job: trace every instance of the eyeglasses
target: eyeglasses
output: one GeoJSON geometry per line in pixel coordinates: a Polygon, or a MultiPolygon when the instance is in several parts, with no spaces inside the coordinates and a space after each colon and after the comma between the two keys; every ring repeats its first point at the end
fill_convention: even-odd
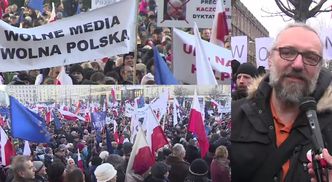
{"type": "Polygon", "coordinates": [[[304,64],[312,66],[316,66],[317,64],[321,62],[322,58],[321,56],[311,51],[301,52],[299,52],[296,48],[292,47],[278,47],[280,48],[275,48],[272,50],[279,51],[279,54],[282,59],[292,62],[296,59],[299,54],[302,56],[303,62],[304,64]]]}

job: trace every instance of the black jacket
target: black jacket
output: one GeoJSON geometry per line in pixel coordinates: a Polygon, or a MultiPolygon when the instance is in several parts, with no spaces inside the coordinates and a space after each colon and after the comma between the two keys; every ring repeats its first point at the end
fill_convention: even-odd
{"type": "MultiPolygon", "coordinates": [[[[255,80],[247,98],[236,101],[232,103],[232,125],[230,154],[232,173],[232,182],[240,182],[242,181],[249,182],[253,181],[258,182],[262,181],[267,182],[276,181],[280,181],[282,161],[286,161],[290,158],[290,167],[285,180],[287,182],[303,182],[310,181],[310,177],[307,172],[307,163],[309,162],[306,157],[306,153],[311,147],[311,138],[310,129],[308,126],[308,122],[304,114],[300,113],[293,125],[293,127],[287,140],[278,148],[276,146],[274,123],[271,112],[269,103],[272,89],[268,82],[268,76],[255,80]],[[284,157],[277,157],[277,153],[281,151],[286,151],[284,157]]],[[[317,114],[325,144],[325,146],[332,152],[332,87],[329,85],[331,81],[331,74],[324,69],[322,69],[318,80],[316,89],[312,95],[318,100],[317,109],[317,114]]]]}

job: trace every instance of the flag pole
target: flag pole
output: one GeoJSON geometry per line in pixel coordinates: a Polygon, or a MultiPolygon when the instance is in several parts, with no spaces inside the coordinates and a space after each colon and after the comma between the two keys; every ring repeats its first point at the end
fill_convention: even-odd
{"type": "MultiPolygon", "coordinates": [[[[134,58],[133,73],[133,85],[137,84],[136,81],[136,64],[138,56],[138,52],[137,39],[138,26],[137,17],[135,16],[136,18],[135,24],[134,35],[135,43],[134,54],[134,58]]],[[[139,0],[134,0],[136,1],[135,10],[135,15],[139,15],[138,14],[138,6],[139,0]]],[[[125,61],[124,59],[123,61],[125,61]]]]}

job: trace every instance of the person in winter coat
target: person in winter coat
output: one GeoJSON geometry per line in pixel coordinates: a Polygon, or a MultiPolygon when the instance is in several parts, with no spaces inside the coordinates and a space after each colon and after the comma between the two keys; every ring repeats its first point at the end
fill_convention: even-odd
{"type": "Polygon", "coordinates": [[[219,146],[216,150],[215,152],[215,156],[211,163],[210,168],[212,182],[230,182],[231,180],[230,174],[230,170],[228,156],[228,151],[226,147],[224,146],[219,146]]]}
{"type": "Polygon", "coordinates": [[[322,57],[323,49],[323,45],[317,32],[312,28],[305,24],[296,23],[288,26],[279,33],[273,45],[268,59],[270,68],[270,73],[265,76],[255,80],[249,89],[247,98],[233,102],[231,114],[232,120],[232,126],[230,154],[230,165],[232,169],[231,176],[233,182],[274,181],[298,181],[305,182],[310,181],[310,177],[307,166],[309,162],[307,158],[307,152],[313,148],[312,139],[312,134],[306,114],[307,113],[300,108],[305,107],[306,103],[312,104],[313,110],[317,110],[317,117],[324,144],[331,153],[332,149],[332,105],[332,87],[330,86],[332,78],[331,72],[322,67],[323,61],[322,57]],[[311,97],[311,100],[302,100],[307,97],[311,97]]]}

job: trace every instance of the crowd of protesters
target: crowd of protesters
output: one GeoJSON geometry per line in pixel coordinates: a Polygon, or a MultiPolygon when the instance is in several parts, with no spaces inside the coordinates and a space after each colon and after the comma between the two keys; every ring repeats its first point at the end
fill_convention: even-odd
{"type": "MultiPolygon", "coordinates": [[[[120,84],[155,84],[154,77],[154,69],[153,46],[157,47],[161,56],[172,71],[173,62],[172,53],[172,29],[168,27],[157,27],[157,13],[155,0],[140,0],[137,18],[138,27],[137,36],[137,55],[132,52],[122,55],[114,55],[100,59],[90,60],[81,60],[84,63],[64,66],[69,80],[67,84],[120,84]]],[[[49,23],[51,20],[52,5],[47,1],[49,3],[45,3],[43,12],[31,9],[27,5],[19,7],[15,4],[5,4],[1,6],[0,11],[2,14],[2,20],[14,26],[24,28],[30,28],[40,26],[49,23]]],[[[51,84],[56,84],[57,73],[59,73],[60,67],[36,70],[0,73],[0,84],[24,84],[28,85],[51,84]]],[[[66,0],[55,4],[56,16],[55,21],[77,14],[76,8],[82,8],[81,14],[90,10],[83,7],[80,1],[66,0]]],[[[209,41],[211,34],[211,29],[202,29],[202,39],[209,41]]],[[[183,29],[192,34],[191,28],[183,29]]]]}
{"type": "MultiPolygon", "coordinates": [[[[1,166],[0,181],[12,182],[17,181],[37,181],[44,182],[83,181],[100,182],[112,181],[123,182],[126,177],[126,171],[133,144],[130,140],[131,133],[130,128],[131,117],[126,117],[124,110],[124,106],[125,100],[113,108],[107,110],[109,121],[106,126],[111,133],[109,138],[112,142],[112,151],[107,146],[105,128],[102,132],[98,132],[93,126],[92,122],[80,121],[67,121],[58,114],[62,127],[60,128],[55,127],[54,120],[47,124],[48,129],[52,136],[51,143],[46,144],[30,143],[31,152],[31,156],[23,156],[23,148],[24,142],[18,139],[14,139],[14,145],[17,156],[12,158],[10,166],[1,166]],[[117,130],[119,136],[117,139],[114,134],[114,122],[116,122],[117,130]],[[77,160],[82,158],[82,164],[77,160]],[[120,111],[114,114],[114,110],[120,111]]],[[[230,132],[230,113],[219,113],[217,108],[207,102],[205,118],[204,122],[210,145],[209,150],[205,157],[201,158],[200,151],[196,137],[191,133],[187,131],[189,112],[190,114],[190,105],[189,101],[183,101],[184,103],[178,118],[178,124],[173,126],[172,106],[169,107],[166,115],[160,121],[169,142],[170,143],[157,151],[156,155],[155,164],[140,178],[147,182],[166,181],[185,181],[192,182],[230,180],[230,169],[228,163],[228,152],[230,132]]],[[[1,124],[10,137],[10,119],[7,118],[7,122],[1,124]]],[[[48,109],[44,108],[39,108],[40,115],[45,115],[48,109]]],[[[2,112],[7,108],[1,107],[2,112]]],[[[76,109],[72,106],[69,110],[76,109]]],[[[98,111],[103,108],[97,108],[98,111]]]]}

